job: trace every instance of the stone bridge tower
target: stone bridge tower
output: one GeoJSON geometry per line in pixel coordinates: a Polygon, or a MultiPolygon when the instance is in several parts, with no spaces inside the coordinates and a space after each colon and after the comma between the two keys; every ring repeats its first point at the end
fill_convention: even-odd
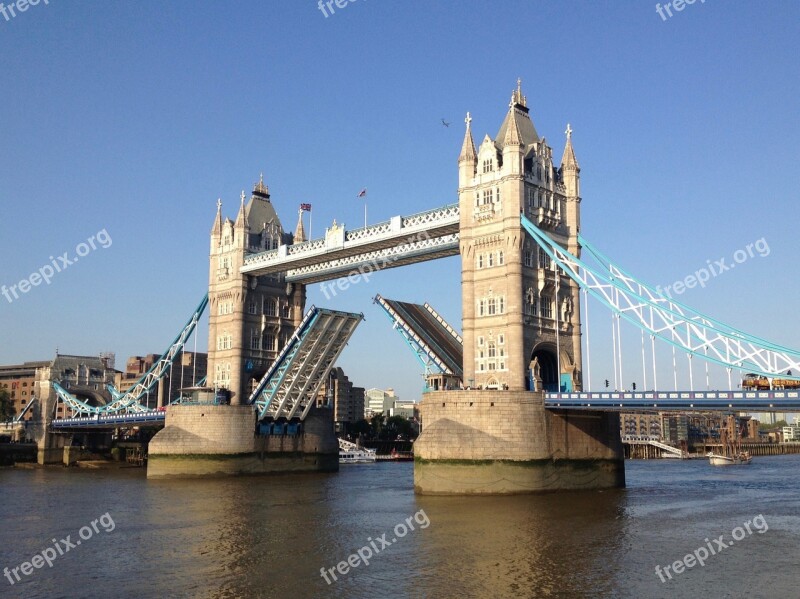
{"type": "Polygon", "coordinates": [[[232,391],[231,404],[241,404],[245,401],[302,319],[305,305],[306,292],[304,285],[287,284],[283,274],[258,276],[244,275],[239,272],[247,254],[276,249],[279,245],[305,241],[301,220],[294,235],[285,232],[271,202],[269,190],[261,178],[254,188],[248,202],[243,191],[236,220],[223,219],[220,200],[211,234],[209,285],[209,326],[207,386],[232,391]]]}
{"type": "Polygon", "coordinates": [[[477,150],[472,137],[471,118],[468,113],[466,132],[459,160],[460,250],[462,261],[462,307],[464,351],[464,385],[474,388],[522,390],[531,389],[531,373],[535,372],[545,390],[580,390],[582,386],[580,302],[580,289],[567,275],[557,275],[549,258],[522,228],[519,217],[522,212],[562,246],[577,254],[579,250],[577,236],[580,225],[579,169],[572,146],[570,127],[560,168],[553,163],[552,149],[545,139],[538,136],[518,80],[517,88],[512,94],[507,114],[495,138],[486,135],[477,150]]]}
{"type": "Polygon", "coordinates": [[[555,273],[546,254],[540,251],[519,222],[522,213],[561,245],[577,255],[580,220],[579,167],[574,155],[569,125],[561,166],[554,166],[551,147],[538,136],[518,81],[505,118],[495,139],[485,136],[477,149],[473,141],[470,115],[459,160],[460,248],[462,262],[464,389],[425,392],[421,405],[422,433],[415,442],[414,491],[424,494],[505,494],[624,486],[624,463],[618,415],[601,411],[551,410],[544,407],[544,392],[567,388],[581,390],[581,350],[580,289],[565,276],[555,273]]]}

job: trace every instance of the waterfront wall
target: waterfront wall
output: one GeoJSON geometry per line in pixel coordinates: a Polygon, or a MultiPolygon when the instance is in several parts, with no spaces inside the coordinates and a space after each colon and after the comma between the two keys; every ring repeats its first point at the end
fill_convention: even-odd
{"type": "Polygon", "coordinates": [[[164,428],[153,437],[149,444],[147,478],[190,477],[218,475],[259,474],[283,472],[338,471],[338,443],[335,437],[331,409],[313,408],[304,422],[302,434],[288,435],[255,436],[256,412],[253,406],[177,405],[168,407],[164,428]]]}
{"type": "Polygon", "coordinates": [[[459,390],[425,393],[420,407],[423,429],[414,446],[415,456],[414,484],[416,492],[422,494],[498,494],[529,493],[573,489],[592,489],[624,486],[624,462],[619,430],[619,416],[613,413],[582,411],[551,412],[544,409],[543,394],[536,392],[497,390],[459,390]]]}

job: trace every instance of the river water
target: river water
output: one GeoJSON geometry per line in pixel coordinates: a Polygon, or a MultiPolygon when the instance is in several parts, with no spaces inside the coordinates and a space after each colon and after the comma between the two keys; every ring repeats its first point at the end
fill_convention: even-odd
{"type": "Polygon", "coordinates": [[[750,467],[713,468],[703,460],[626,461],[627,488],[623,490],[506,497],[426,497],[413,495],[413,463],[343,466],[338,474],[230,478],[178,481],[147,481],[142,470],[0,469],[0,568],[9,568],[9,577],[0,578],[0,597],[39,598],[83,598],[396,597],[609,597],[640,598],[800,597],[800,456],[756,457],[750,467]],[[675,574],[672,564],[703,547],[708,555],[704,562],[675,574]],[[12,571],[44,551],[49,561],[39,558],[17,582],[12,571]],[[350,558],[355,567],[342,563],[360,550],[369,563],[350,558]],[[724,550],[713,541],[723,535],[724,550]],[[654,567],[661,566],[663,583],[654,567]]]}

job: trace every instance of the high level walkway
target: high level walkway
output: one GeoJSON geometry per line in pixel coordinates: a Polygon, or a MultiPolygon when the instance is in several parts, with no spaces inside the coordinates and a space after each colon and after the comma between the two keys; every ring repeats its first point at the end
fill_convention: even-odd
{"type": "Polygon", "coordinates": [[[253,275],[261,275],[285,272],[287,282],[313,283],[337,278],[353,271],[370,272],[459,254],[459,204],[452,204],[408,216],[395,216],[387,221],[354,230],[346,230],[343,225],[334,225],[326,231],[325,237],[294,245],[282,245],[276,249],[248,255],[240,272],[253,275]]]}

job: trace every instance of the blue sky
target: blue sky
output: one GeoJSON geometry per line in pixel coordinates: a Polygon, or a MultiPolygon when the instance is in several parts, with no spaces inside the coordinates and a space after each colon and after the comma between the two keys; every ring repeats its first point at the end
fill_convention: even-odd
{"type": "MultiPolygon", "coordinates": [[[[363,203],[354,196],[367,186],[370,223],[454,202],[464,114],[471,110],[476,137],[497,132],[517,77],[521,77],[534,123],[560,158],[568,121],[582,171],[583,235],[644,280],[664,286],[763,237],[769,243],[769,256],[752,258],[679,299],[724,320],[788,346],[800,346],[796,314],[798,191],[799,3],[700,0],[663,22],[651,2],[454,2],[358,0],[326,18],[313,0],[282,2],[72,2],[50,0],[0,23],[0,88],[3,100],[0,115],[0,284],[12,285],[103,229],[113,240],[13,302],[0,298],[0,364],[50,358],[55,351],[85,354],[114,350],[121,365],[129,355],[163,351],[207,288],[209,233],[219,196],[227,216],[234,217],[241,189],[250,190],[262,170],[285,228],[294,229],[299,202],[312,202],[314,237],[335,219],[353,228],[363,222],[363,203]]],[[[385,272],[327,302],[317,286],[309,291],[310,303],[365,313],[366,318],[339,362],[357,385],[396,388],[402,398],[419,399],[422,379],[418,363],[371,300],[374,295],[429,303],[460,327],[459,259],[449,259],[385,272]]],[[[595,385],[611,375],[610,318],[592,303],[592,368],[595,385]]],[[[626,361],[624,378],[641,382],[641,356],[635,350],[626,361]]],[[[639,333],[625,330],[623,348],[637,348],[639,333]]],[[[724,386],[719,370],[712,370],[712,386],[724,386]]],[[[671,364],[658,378],[671,379],[671,364]]]]}

